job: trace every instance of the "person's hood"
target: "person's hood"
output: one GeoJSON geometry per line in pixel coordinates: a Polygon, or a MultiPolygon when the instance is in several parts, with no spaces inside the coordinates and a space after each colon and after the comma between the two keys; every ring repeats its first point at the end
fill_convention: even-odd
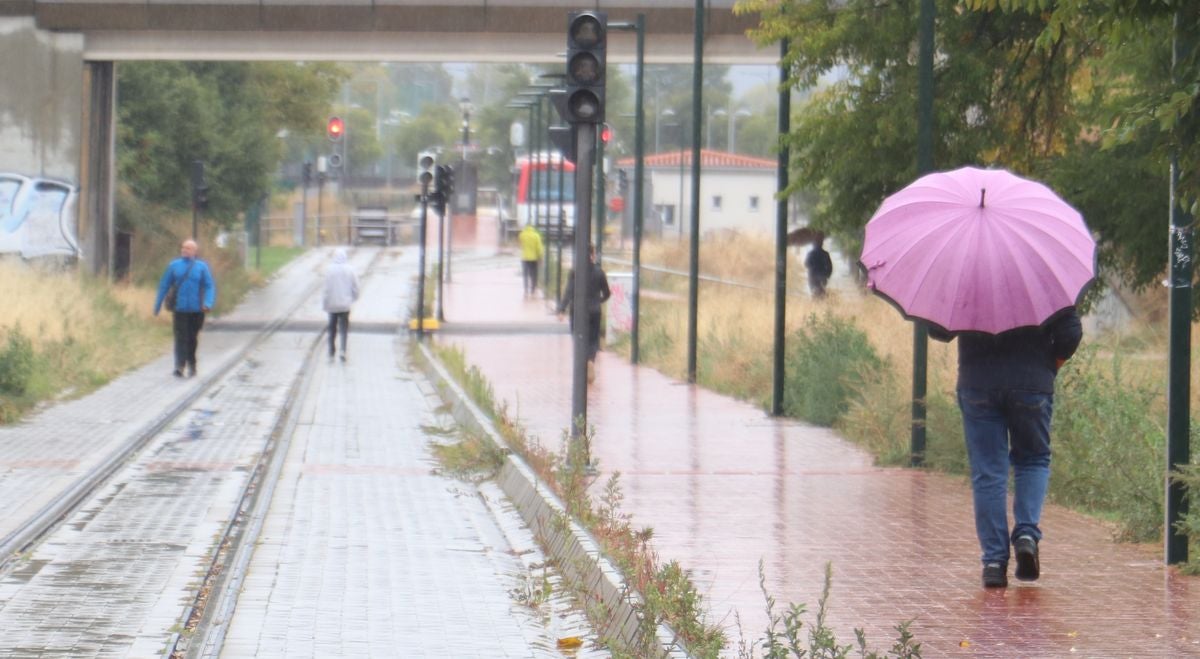
{"type": "Polygon", "coordinates": [[[345,249],[339,248],[334,251],[333,260],[335,264],[345,264],[348,259],[345,249]]]}

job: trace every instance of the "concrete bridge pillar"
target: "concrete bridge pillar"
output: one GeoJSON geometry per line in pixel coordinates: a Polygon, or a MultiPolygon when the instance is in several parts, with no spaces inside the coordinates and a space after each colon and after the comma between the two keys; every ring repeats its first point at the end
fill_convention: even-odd
{"type": "Polygon", "coordinates": [[[86,62],[83,72],[83,96],[84,100],[82,128],[84,137],[81,143],[79,215],[79,231],[85,262],[93,274],[111,274],[115,242],[115,183],[116,85],[115,66],[113,62],[86,62]]]}

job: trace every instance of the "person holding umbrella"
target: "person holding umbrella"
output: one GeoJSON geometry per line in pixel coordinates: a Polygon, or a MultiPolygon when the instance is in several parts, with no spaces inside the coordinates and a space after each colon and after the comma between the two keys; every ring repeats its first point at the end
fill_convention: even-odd
{"type": "Polygon", "coordinates": [[[1028,581],[1040,578],[1041,514],[1049,482],[1051,454],[1050,434],[1056,373],[1079,347],[1083,330],[1075,307],[1096,274],[1096,246],[1079,213],[1046,187],[1002,170],[966,169],[928,175],[886,199],[868,224],[861,262],[867,271],[869,287],[899,308],[906,317],[928,324],[932,338],[958,341],[958,397],[971,473],[976,532],[981,550],[983,587],[1007,587],[1009,555],[1016,554],[1015,578],[1028,581]],[[1010,466],[1014,477],[1013,527],[1007,523],[1007,491],[1010,466]]]}

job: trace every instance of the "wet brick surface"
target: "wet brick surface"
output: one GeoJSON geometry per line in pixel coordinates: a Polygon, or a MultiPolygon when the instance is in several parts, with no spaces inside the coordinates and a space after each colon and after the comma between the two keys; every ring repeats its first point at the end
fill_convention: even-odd
{"type": "MultiPolygon", "coordinates": [[[[738,612],[748,640],[762,637],[765,603],[758,584],[758,561],[763,560],[768,591],[780,602],[802,602],[815,610],[827,561],[834,565],[829,620],[843,643],[853,642],[853,627],[864,627],[872,648],[890,647],[896,623],[909,619],[926,656],[1050,657],[1155,657],[1200,656],[1200,582],[1163,567],[1159,548],[1114,544],[1103,524],[1053,505],[1044,512],[1041,581],[1029,584],[1011,581],[1008,590],[982,590],[969,487],[961,478],[914,470],[874,468],[870,457],[826,429],[770,418],[754,407],[663,376],[647,367],[635,368],[613,353],[600,353],[597,382],[589,387],[589,421],[598,429],[593,449],[601,470],[594,492],[617,470],[635,525],[653,526],[657,551],[691,570],[709,605],[710,619],[723,625],[735,640],[734,611],[738,612]]],[[[557,448],[570,416],[570,337],[531,333],[505,336],[445,336],[439,340],[462,346],[469,363],[479,367],[512,412],[547,445],[557,448]]],[[[447,318],[472,323],[523,315],[528,322],[553,322],[524,300],[513,266],[497,259],[493,273],[482,269],[457,277],[448,292],[447,318]],[[490,295],[463,292],[487,284],[490,295]]]]}

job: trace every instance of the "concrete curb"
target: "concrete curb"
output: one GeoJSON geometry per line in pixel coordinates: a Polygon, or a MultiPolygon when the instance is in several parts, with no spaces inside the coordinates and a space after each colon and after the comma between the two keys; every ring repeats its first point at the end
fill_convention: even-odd
{"type": "MultiPolygon", "coordinates": [[[[643,599],[625,580],[618,569],[604,556],[597,541],[575,519],[570,519],[562,502],[518,454],[509,447],[492,422],[489,415],[479,408],[451,376],[425,343],[416,342],[416,361],[435,385],[441,397],[448,403],[457,422],[484,437],[507,455],[496,479],[501,488],[514,504],[526,523],[544,543],[547,554],[557,561],[563,576],[571,586],[586,594],[589,608],[600,605],[604,620],[597,631],[601,638],[616,638],[626,647],[635,647],[646,623],[639,612],[643,599]]],[[[661,623],[654,631],[659,652],[654,656],[672,659],[690,658],[675,632],[661,623]]]]}

